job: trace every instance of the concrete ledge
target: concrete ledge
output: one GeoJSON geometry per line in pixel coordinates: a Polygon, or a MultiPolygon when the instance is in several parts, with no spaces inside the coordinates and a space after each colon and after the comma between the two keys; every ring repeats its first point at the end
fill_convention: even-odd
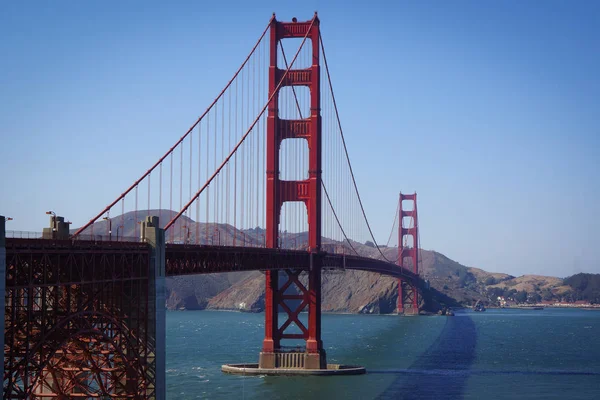
{"type": "Polygon", "coordinates": [[[226,364],[221,367],[222,372],[226,373],[242,375],[265,375],[288,376],[294,375],[307,376],[321,376],[344,375],[357,375],[366,373],[366,367],[335,364],[327,364],[327,369],[312,369],[290,368],[275,368],[271,369],[265,368],[259,368],[257,363],[248,363],[246,364],[226,364]]]}

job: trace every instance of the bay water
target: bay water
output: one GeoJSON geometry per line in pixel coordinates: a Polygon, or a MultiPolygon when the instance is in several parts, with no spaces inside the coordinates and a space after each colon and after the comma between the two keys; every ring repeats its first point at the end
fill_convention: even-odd
{"type": "Polygon", "coordinates": [[[517,309],[490,309],[485,312],[460,311],[453,317],[432,316],[404,317],[392,315],[323,314],[322,335],[329,363],[360,365],[367,367],[367,374],[358,376],[302,377],[237,376],[221,373],[220,366],[226,363],[257,362],[264,333],[264,314],[208,311],[189,311],[167,312],[167,399],[472,399],[600,399],[600,311],[569,309],[522,310],[517,309]]]}

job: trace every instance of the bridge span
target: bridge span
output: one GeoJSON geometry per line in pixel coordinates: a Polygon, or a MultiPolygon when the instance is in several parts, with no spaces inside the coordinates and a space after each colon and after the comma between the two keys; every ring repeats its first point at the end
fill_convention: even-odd
{"type": "Polygon", "coordinates": [[[273,15],[252,50],[218,96],[175,144],[120,195],[72,234],[63,218],[48,210],[50,225],[39,238],[5,238],[5,218],[0,216],[0,304],[4,348],[3,395],[5,399],[103,398],[165,399],[165,279],[169,276],[259,270],[265,274],[265,334],[257,366],[266,369],[301,368],[311,370],[327,370],[326,354],[321,337],[321,276],[324,269],[362,270],[398,277],[398,313],[419,314],[419,242],[416,194],[400,194],[392,234],[397,228],[398,254],[387,258],[377,242],[363,206],[346,146],[317,13],[308,21],[281,22],[273,15]],[[249,243],[243,232],[258,228],[265,229],[261,242],[249,243]],[[305,350],[289,353],[284,345],[289,340],[304,340],[305,350]],[[232,235],[215,246],[213,235],[221,236],[220,226],[226,226],[232,235]],[[369,243],[374,252],[367,258],[356,249],[359,243],[369,243]],[[290,234],[307,233],[303,247],[290,241],[290,234]],[[110,240],[85,240],[97,237],[102,230],[110,240]],[[124,241],[125,231],[140,241],[124,241]],[[287,42],[298,45],[286,56],[287,42]],[[304,311],[309,315],[305,324],[298,317],[304,311]]]}
{"type": "Polygon", "coordinates": [[[157,253],[155,246],[147,241],[119,241],[46,238],[9,238],[4,238],[6,307],[4,337],[4,388],[5,398],[54,398],[57,393],[74,394],[82,393],[93,394],[110,393],[120,398],[155,398],[157,373],[156,354],[164,353],[164,349],[157,348],[157,334],[164,329],[164,296],[164,284],[162,296],[157,294],[161,286],[156,285],[155,272],[164,264],[164,276],[189,275],[258,270],[265,271],[273,270],[286,271],[292,276],[302,271],[309,272],[312,264],[320,264],[322,269],[361,270],[392,276],[414,286],[418,285],[418,275],[385,261],[361,256],[330,253],[310,253],[304,250],[274,249],[270,248],[163,243],[164,262],[153,258],[157,253]]]}

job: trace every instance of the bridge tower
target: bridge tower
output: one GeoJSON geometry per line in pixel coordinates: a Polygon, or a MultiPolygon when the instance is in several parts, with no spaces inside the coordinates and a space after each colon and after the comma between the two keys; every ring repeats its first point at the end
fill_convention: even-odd
{"type": "Polygon", "coordinates": [[[321,338],[321,269],[322,263],[319,253],[321,249],[321,148],[320,62],[319,51],[320,40],[319,21],[315,13],[313,20],[305,22],[279,22],[273,17],[270,28],[269,104],[268,106],[266,159],[267,166],[266,203],[266,248],[278,248],[278,236],[281,210],[284,202],[298,201],[304,203],[307,208],[309,232],[308,242],[311,261],[308,272],[308,289],[299,280],[301,271],[266,271],[265,320],[265,336],[259,360],[259,368],[293,368],[320,369],[326,368],[326,357],[321,338]],[[280,180],[280,147],[283,140],[298,138],[308,140],[309,164],[308,179],[299,181],[280,180]],[[278,44],[283,38],[307,38],[303,45],[312,47],[312,65],[305,69],[291,69],[287,74],[277,67],[278,44]],[[279,90],[286,86],[306,86],[310,91],[310,116],[297,120],[288,120],[279,118],[279,90]],[[285,339],[304,339],[306,343],[305,352],[284,352],[280,342],[285,339]],[[300,321],[299,314],[308,307],[308,327],[300,321]],[[285,311],[287,319],[280,324],[278,312],[285,311]],[[290,333],[288,327],[298,326],[302,333],[290,333]],[[289,294],[289,287],[295,287],[298,294],[289,294]]]}
{"type": "MultiPolygon", "coordinates": [[[[419,250],[419,243],[417,205],[417,194],[404,194],[400,193],[399,198],[398,248],[398,254],[397,265],[410,271],[418,276],[419,250]],[[407,210],[403,204],[404,199],[412,203],[412,207],[407,210]],[[405,217],[409,217],[407,223],[403,222],[405,217]],[[412,238],[412,243],[408,243],[408,238],[412,238]]],[[[412,315],[418,315],[419,311],[418,304],[419,304],[417,282],[409,283],[399,278],[398,285],[398,293],[397,310],[399,314],[412,315]]]]}

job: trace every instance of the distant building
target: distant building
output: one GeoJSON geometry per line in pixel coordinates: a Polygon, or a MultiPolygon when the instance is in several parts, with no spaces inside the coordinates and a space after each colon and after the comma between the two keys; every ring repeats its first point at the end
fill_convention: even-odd
{"type": "Polygon", "coordinates": [[[508,307],[509,305],[505,298],[502,296],[498,296],[497,301],[498,299],[498,305],[501,307],[508,307]]]}
{"type": "Polygon", "coordinates": [[[575,301],[573,304],[577,306],[590,306],[592,305],[588,302],[590,301],[580,300],[579,301],[575,301]]]}

